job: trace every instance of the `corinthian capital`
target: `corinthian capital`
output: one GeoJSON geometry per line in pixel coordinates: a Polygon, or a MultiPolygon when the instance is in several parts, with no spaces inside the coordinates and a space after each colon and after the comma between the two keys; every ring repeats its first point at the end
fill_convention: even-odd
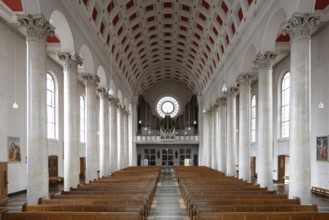
{"type": "Polygon", "coordinates": [[[234,87],[232,87],[228,89],[227,93],[226,93],[228,97],[235,97],[238,93],[239,92],[238,88],[234,87]]]}
{"type": "Polygon", "coordinates": [[[220,108],[221,107],[222,107],[226,106],[227,102],[227,98],[225,97],[219,97],[221,98],[217,98],[216,101],[220,108]]]}
{"type": "Polygon", "coordinates": [[[106,88],[101,88],[97,90],[102,100],[103,99],[108,99],[109,98],[108,89],[106,88]]]}
{"type": "Polygon", "coordinates": [[[97,86],[97,85],[100,81],[100,79],[98,75],[89,73],[85,73],[81,75],[82,79],[85,81],[86,86],[97,86]]]}
{"type": "Polygon", "coordinates": [[[253,80],[255,76],[255,73],[251,72],[249,73],[242,73],[237,76],[236,82],[240,84],[241,85],[250,85],[253,80]]]}
{"type": "Polygon", "coordinates": [[[294,15],[286,23],[281,26],[281,33],[284,35],[289,34],[291,39],[294,40],[306,39],[310,39],[311,35],[312,28],[319,25],[321,15],[319,14],[310,14],[294,13],[294,15]]]}
{"type": "Polygon", "coordinates": [[[258,52],[254,61],[254,64],[257,65],[259,70],[272,69],[273,63],[273,61],[277,58],[278,54],[278,52],[276,51],[266,51],[264,52],[258,52]]]}
{"type": "Polygon", "coordinates": [[[21,15],[17,14],[17,20],[20,26],[24,26],[26,28],[27,36],[27,41],[38,41],[45,42],[48,35],[54,36],[55,32],[55,28],[44,18],[43,14],[27,15],[21,15]]]}
{"type": "Polygon", "coordinates": [[[57,52],[57,56],[59,60],[63,62],[63,66],[65,71],[75,71],[76,73],[78,65],[80,65],[81,66],[83,62],[82,63],[82,59],[78,54],[74,53],[72,54],[68,52],[57,52]]]}

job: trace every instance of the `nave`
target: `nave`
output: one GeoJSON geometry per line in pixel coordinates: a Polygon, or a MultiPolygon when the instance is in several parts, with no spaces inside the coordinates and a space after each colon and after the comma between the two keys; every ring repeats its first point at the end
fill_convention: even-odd
{"type": "MultiPolygon", "coordinates": [[[[264,216],[274,215],[275,219],[310,219],[311,212],[323,214],[315,214],[312,219],[327,219],[329,216],[329,200],[316,195],[312,195],[312,205],[301,205],[299,199],[288,199],[288,184],[274,184],[274,191],[270,191],[265,188],[261,188],[258,184],[248,183],[233,177],[226,177],[221,173],[206,167],[193,167],[176,167],[172,168],[150,167],[132,167],[119,171],[111,177],[104,177],[96,180],[88,184],[81,183],[78,188],[72,189],[65,193],[62,185],[50,186],[49,190],[51,193],[49,200],[57,200],[61,197],[60,203],[67,203],[65,197],[70,196],[74,197],[78,201],[82,201],[81,195],[94,194],[89,196],[89,200],[101,200],[92,197],[98,197],[105,194],[111,194],[110,189],[104,190],[105,185],[116,190],[116,194],[120,194],[132,193],[135,197],[141,192],[151,192],[148,197],[148,210],[141,211],[138,219],[159,220],[165,220],[209,219],[208,217],[219,214],[222,219],[254,219],[255,215],[261,219],[268,219],[264,216]],[[155,175],[157,180],[155,186],[156,188],[142,186],[145,179],[154,179],[155,175]],[[274,204],[257,204],[256,197],[261,197],[260,193],[264,197],[262,201],[276,200],[274,204]],[[243,205],[236,203],[228,204],[235,199],[228,197],[243,197],[243,205]],[[255,190],[255,194],[249,194],[243,187],[255,190]],[[238,188],[228,193],[237,184],[238,188]],[[300,212],[294,216],[290,216],[290,213],[295,213],[300,212]],[[123,184],[122,179],[130,180],[123,184]],[[196,190],[192,199],[192,190],[196,190]],[[221,197],[227,197],[223,203],[221,197]],[[207,203],[206,207],[202,207],[202,203],[207,203]],[[275,204],[279,201],[286,204],[275,204]],[[194,183],[187,187],[188,182],[194,183]],[[114,183],[120,183],[123,187],[117,185],[114,183]],[[204,212],[207,217],[201,217],[204,212]],[[221,180],[230,181],[228,184],[221,180]],[[230,217],[228,213],[232,214],[235,217],[230,217]],[[126,192],[119,190],[124,188],[126,192]],[[282,217],[286,215],[290,218],[282,217]],[[201,198],[202,201],[196,201],[201,198]],[[296,202],[296,204],[289,204],[296,202]]],[[[10,213],[21,213],[23,208],[29,212],[42,212],[36,208],[43,206],[43,213],[47,212],[45,207],[52,207],[52,214],[54,214],[55,208],[61,207],[62,210],[57,209],[56,215],[61,217],[58,219],[71,219],[71,217],[62,218],[74,209],[76,213],[79,207],[83,207],[85,213],[89,209],[89,215],[93,212],[98,212],[105,207],[101,205],[76,203],[75,205],[64,204],[22,205],[26,203],[26,193],[12,195],[7,202],[0,205],[1,213],[5,208],[10,213]]],[[[135,210],[134,204],[130,207],[125,205],[115,212],[123,212],[135,210]]],[[[22,218],[4,218],[3,216],[1,220],[11,219],[14,220],[22,218]]],[[[119,219],[134,219],[130,217],[125,217],[119,219]]],[[[103,212],[108,212],[111,208],[107,208],[103,212]]],[[[220,219],[218,216],[213,219],[220,219]]],[[[87,216],[82,219],[89,219],[87,216]]],[[[118,199],[114,201],[120,203],[118,199]]],[[[114,206],[108,205],[112,207],[112,212],[114,206]]]]}

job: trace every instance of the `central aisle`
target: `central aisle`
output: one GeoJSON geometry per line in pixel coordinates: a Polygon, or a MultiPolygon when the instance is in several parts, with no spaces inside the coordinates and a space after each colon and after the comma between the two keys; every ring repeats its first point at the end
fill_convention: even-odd
{"type": "Polygon", "coordinates": [[[189,220],[188,213],[185,206],[184,202],[181,196],[179,188],[173,173],[173,169],[169,169],[167,170],[163,170],[161,179],[158,183],[157,189],[149,214],[148,220],[189,220]]]}

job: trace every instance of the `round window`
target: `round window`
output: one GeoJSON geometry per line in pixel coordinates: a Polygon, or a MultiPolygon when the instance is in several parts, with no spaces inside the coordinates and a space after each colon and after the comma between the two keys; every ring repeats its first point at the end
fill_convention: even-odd
{"type": "Polygon", "coordinates": [[[173,97],[167,96],[160,99],[157,104],[157,111],[160,116],[164,118],[167,114],[168,115],[173,118],[178,113],[179,109],[179,105],[177,101],[173,97]]]}

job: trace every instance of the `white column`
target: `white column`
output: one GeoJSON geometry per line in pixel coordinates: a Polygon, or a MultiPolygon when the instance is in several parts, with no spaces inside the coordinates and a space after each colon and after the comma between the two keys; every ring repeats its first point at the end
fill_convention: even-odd
{"type": "Polygon", "coordinates": [[[240,94],[239,99],[239,178],[249,182],[251,181],[250,170],[250,143],[251,145],[250,138],[250,101],[251,103],[250,96],[250,86],[252,81],[254,77],[254,73],[244,73],[238,75],[237,80],[240,86],[239,87],[240,94]]]}
{"type": "Polygon", "coordinates": [[[109,155],[110,154],[109,147],[109,114],[108,107],[109,109],[108,100],[109,96],[108,91],[108,89],[104,88],[98,89],[98,90],[100,98],[99,121],[99,144],[100,148],[99,151],[100,164],[99,162],[100,172],[100,176],[108,176],[110,172],[110,168],[109,155]]]}
{"type": "Polygon", "coordinates": [[[97,160],[97,132],[97,114],[96,110],[97,100],[96,87],[100,80],[96,74],[86,73],[81,75],[82,79],[84,80],[86,91],[86,118],[85,122],[86,134],[86,180],[87,184],[90,180],[94,180],[97,176],[98,165],[97,160]]]}
{"type": "Polygon", "coordinates": [[[212,168],[213,168],[213,135],[213,106],[211,106],[208,111],[208,121],[206,125],[207,126],[208,140],[208,161],[209,159],[208,166],[212,168]]]}
{"type": "Polygon", "coordinates": [[[310,103],[311,65],[311,31],[314,26],[318,25],[320,16],[315,14],[303,14],[295,13],[292,17],[282,28],[282,32],[285,34],[289,33],[291,41],[290,69],[291,74],[290,118],[290,149],[289,194],[289,198],[300,197],[302,205],[311,203],[311,195],[310,191],[311,185],[311,166],[310,157],[311,153],[310,134],[310,103]]]}
{"type": "Polygon", "coordinates": [[[26,42],[27,44],[27,122],[27,202],[33,204],[37,203],[38,198],[43,197],[47,197],[49,193],[48,178],[48,159],[47,136],[47,121],[46,74],[46,60],[47,56],[46,51],[46,39],[48,35],[54,35],[54,29],[44,17],[40,14],[37,15],[17,15],[18,19],[18,23],[26,28],[27,34],[26,42]]]}
{"type": "Polygon", "coordinates": [[[136,96],[134,97],[133,97],[131,101],[132,113],[129,118],[129,135],[130,133],[129,142],[129,165],[132,166],[137,166],[137,153],[136,144],[135,140],[137,131],[137,105],[138,97],[136,96]]]}
{"type": "Polygon", "coordinates": [[[80,182],[79,177],[80,169],[79,146],[79,133],[79,102],[77,72],[77,66],[82,65],[82,61],[80,57],[76,54],[72,55],[68,53],[58,53],[58,57],[64,64],[64,181],[64,190],[67,191],[72,187],[76,187],[80,182]]]}
{"type": "Polygon", "coordinates": [[[227,93],[227,134],[226,132],[227,138],[227,144],[226,148],[227,154],[227,175],[230,176],[234,176],[236,175],[237,155],[237,137],[236,130],[237,132],[236,125],[236,97],[238,90],[237,88],[230,88],[227,93]]]}
{"type": "Polygon", "coordinates": [[[124,106],[119,104],[118,109],[118,134],[117,132],[118,140],[118,167],[120,170],[124,168],[123,161],[124,161],[123,156],[124,138],[124,126],[123,113],[125,108],[124,106]]]}
{"type": "Polygon", "coordinates": [[[122,155],[123,161],[123,168],[125,168],[129,166],[129,160],[128,137],[128,120],[129,112],[127,108],[125,108],[123,112],[123,157],[122,155]]]}
{"type": "Polygon", "coordinates": [[[203,115],[203,127],[200,129],[203,129],[204,133],[203,134],[203,153],[202,151],[203,159],[203,166],[207,166],[210,167],[209,150],[209,111],[206,110],[203,115]]]}
{"type": "Polygon", "coordinates": [[[217,140],[218,136],[217,133],[217,129],[218,111],[218,105],[217,103],[213,105],[212,112],[212,117],[211,122],[212,130],[211,134],[212,140],[212,155],[211,153],[212,161],[212,168],[217,170],[218,169],[218,165],[217,148],[218,147],[217,140]]]}
{"type": "Polygon", "coordinates": [[[227,101],[226,97],[220,97],[217,102],[219,106],[218,109],[218,116],[219,132],[217,133],[218,135],[218,153],[217,151],[218,157],[218,170],[222,172],[226,173],[226,126],[226,107],[227,101]]]}
{"type": "Polygon", "coordinates": [[[205,137],[205,133],[203,129],[204,121],[204,115],[203,111],[204,105],[203,97],[199,96],[198,99],[198,109],[199,107],[198,116],[198,133],[200,141],[199,143],[198,158],[198,165],[204,165],[204,156],[203,154],[205,137]]]}
{"type": "Polygon", "coordinates": [[[111,96],[109,97],[110,107],[110,152],[110,164],[111,162],[110,169],[111,173],[117,171],[118,169],[118,150],[117,127],[117,100],[115,97],[111,96]]]}
{"type": "Polygon", "coordinates": [[[258,53],[254,62],[258,67],[259,72],[258,75],[258,114],[257,118],[258,122],[257,149],[257,158],[258,174],[257,181],[261,187],[268,187],[269,191],[273,189],[272,167],[273,161],[272,157],[273,139],[273,103],[272,84],[273,86],[272,77],[272,64],[273,60],[277,57],[277,53],[268,51],[266,52],[260,52],[258,53]]]}

